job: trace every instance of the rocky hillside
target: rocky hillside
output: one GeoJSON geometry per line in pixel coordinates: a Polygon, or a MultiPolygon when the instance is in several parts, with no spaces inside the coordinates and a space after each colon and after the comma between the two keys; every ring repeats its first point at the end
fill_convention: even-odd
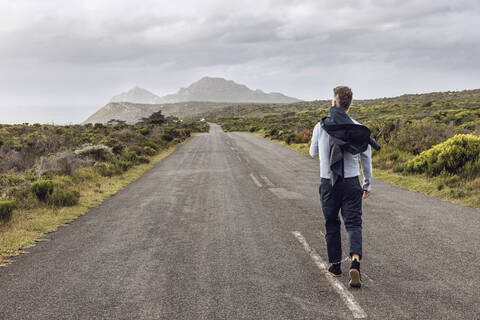
{"type": "Polygon", "coordinates": [[[233,105],[228,103],[204,102],[187,102],[163,104],[139,104],[127,102],[111,102],[91,116],[85,121],[82,123],[106,123],[112,119],[125,121],[130,124],[138,121],[143,118],[150,116],[153,113],[161,110],[163,114],[167,116],[172,115],[181,118],[191,117],[200,113],[205,113],[217,109],[227,107],[233,105]]]}
{"type": "Polygon", "coordinates": [[[99,110],[82,123],[84,124],[89,123],[106,123],[112,119],[125,121],[130,124],[136,122],[142,118],[150,116],[153,113],[159,111],[162,107],[162,105],[148,104],[138,104],[127,102],[111,102],[99,110]]]}

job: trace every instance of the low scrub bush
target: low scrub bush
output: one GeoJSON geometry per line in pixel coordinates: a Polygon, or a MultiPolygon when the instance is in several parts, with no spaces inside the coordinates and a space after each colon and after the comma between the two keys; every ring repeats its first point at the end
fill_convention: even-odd
{"type": "Polygon", "coordinates": [[[50,180],[40,180],[42,181],[33,182],[30,187],[30,189],[34,196],[38,199],[42,201],[46,201],[48,195],[52,194],[54,190],[54,185],[52,181],[50,180]]]}
{"type": "Polygon", "coordinates": [[[71,151],[67,151],[62,153],[45,158],[38,163],[42,163],[42,170],[53,172],[62,175],[72,175],[76,169],[83,167],[87,167],[93,164],[93,160],[86,160],[82,159],[77,155],[71,151]]]}
{"type": "Polygon", "coordinates": [[[102,176],[109,177],[116,175],[117,173],[115,166],[113,164],[101,163],[99,162],[95,164],[94,167],[98,173],[102,176]]]}
{"type": "Polygon", "coordinates": [[[454,174],[460,173],[468,163],[472,163],[468,166],[469,170],[476,171],[475,163],[478,162],[480,151],[480,136],[470,135],[456,135],[442,143],[438,144],[430,149],[421,153],[407,162],[406,171],[412,173],[425,173],[430,176],[436,176],[443,172],[454,174]]]}
{"type": "Polygon", "coordinates": [[[78,204],[80,196],[79,192],[75,190],[66,190],[59,188],[55,188],[53,192],[47,196],[46,202],[50,205],[56,207],[74,206],[74,205],[78,204]]]}
{"type": "Polygon", "coordinates": [[[405,124],[399,127],[394,131],[391,143],[398,149],[404,151],[409,152],[415,155],[427,150],[433,146],[444,141],[454,135],[454,131],[452,127],[447,126],[446,124],[433,122],[428,119],[420,121],[415,121],[411,123],[405,124]]]}
{"type": "Polygon", "coordinates": [[[133,162],[131,163],[136,163],[138,159],[137,153],[133,151],[124,151],[121,156],[122,159],[126,161],[133,162]]]}
{"type": "Polygon", "coordinates": [[[106,143],[107,146],[111,148],[112,152],[115,154],[121,154],[125,147],[126,146],[117,139],[111,138],[113,139],[109,139],[106,143]]]}
{"type": "Polygon", "coordinates": [[[306,129],[304,129],[304,130],[297,134],[295,138],[295,143],[309,143],[311,138],[311,134],[312,134],[310,130],[306,129]]]}
{"type": "Polygon", "coordinates": [[[145,164],[150,162],[149,158],[145,156],[140,156],[137,158],[137,162],[140,164],[145,164]]]}
{"type": "Polygon", "coordinates": [[[13,212],[17,207],[15,201],[3,200],[1,201],[0,202],[0,222],[6,223],[7,222],[10,220],[13,212]]]}
{"type": "Polygon", "coordinates": [[[75,151],[75,154],[82,157],[88,157],[93,159],[97,161],[106,161],[110,159],[113,155],[112,148],[109,147],[105,145],[91,145],[75,151]]]}
{"type": "Polygon", "coordinates": [[[116,172],[125,172],[134,166],[134,165],[131,161],[127,161],[119,160],[120,161],[116,161],[115,164],[116,172]]]}
{"type": "Polygon", "coordinates": [[[144,147],[144,153],[149,156],[152,156],[156,154],[158,152],[155,149],[149,146],[145,146],[147,147],[144,147]]]}

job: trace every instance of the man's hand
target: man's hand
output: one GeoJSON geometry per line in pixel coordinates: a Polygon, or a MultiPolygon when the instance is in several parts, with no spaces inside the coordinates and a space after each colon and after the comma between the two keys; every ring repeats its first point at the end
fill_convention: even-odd
{"type": "Polygon", "coordinates": [[[372,191],[364,190],[363,191],[363,197],[361,198],[365,199],[369,197],[371,192],[372,191]]]}

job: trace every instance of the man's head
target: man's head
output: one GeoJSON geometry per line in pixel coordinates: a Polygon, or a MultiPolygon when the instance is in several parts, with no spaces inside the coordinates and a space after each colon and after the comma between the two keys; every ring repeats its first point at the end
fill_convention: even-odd
{"type": "Polygon", "coordinates": [[[345,86],[338,86],[333,89],[334,93],[333,103],[332,101],[333,106],[339,107],[345,111],[347,111],[351,104],[353,93],[352,95],[352,91],[349,87],[345,86]]]}

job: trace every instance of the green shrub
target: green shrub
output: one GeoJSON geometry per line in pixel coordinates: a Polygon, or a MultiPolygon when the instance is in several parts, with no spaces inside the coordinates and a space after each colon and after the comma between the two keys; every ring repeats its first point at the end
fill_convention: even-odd
{"type": "Polygon", "coordinates": [[[38,199],[42,201],[45,201],[48,195],[52,194],[54,190],[54,185],[52,181],[50,180],[40,180],[42,181],[33,182],[30,187],[30,189],[34,196],[38,199]]]}
{"type": "Polygon", "coordinates": [[[293,133],[288,133],[285,137],[284,139],[287,144],[290,144],[295,141],[295,140],[297,136],[296,134],[292,132],[293,133]]]}
{"type": "Polygon", "coordinates": [[[480,152],[480,136],[470,135],[455,135],[455,136],[439,144],[409,160],[406,167],[406,171],[412,173],[425,173],[431,176],[436,176],[443,172],[454,174],[460,173],[466,164],[471,162],[473,163],[478,160],[480,152]]]}
{"type": "Polygon", "coordinates": [[[118,139],[111,139],[106,142],[106,145],[111,148],[112,152],[115,154],[121,154],[125,147],[125,145],[121,143],[118,139]]]}
{"type": "Polygon", "coordinates": [[[4,200],[0,201],[0,221],[5,223],[9,221],[11,217],[13,210],[17,208],[16,203],[13,201],[4,200]]]}
{"type": "Polygon", "coordinates": [[[162,135],[162,139],[168,142],[172,141],[174,138],[174,137],[167,133],[166,133],[162,135]]]}
{"type": "Polygon", "coordinates": [[[147,155],[152,156],[156,154],[158,152],[155,149],[149,146],[145,146],[147,147],[144,147],[144,153],[147,155]]]}
{"type": "Polygon", "coordinates": [[[64,190],[59,188],[55,188],[53,192],[47,196],[47,203],[52,206],[58,207],[73,206],[77,204],[78,204],[80,196],[79,192],[75,190],[64,190]]]}
{"type": "Polygon", "coordinates": [[[116,174],[115,166],[110,164],[102,163],[95,163],[94,167],[100,175],[107,177],[110,177],[116,174]]]}
{"type": "Polygon", "coordinates": [[[152,131],[148,128],[141,128],[139,131],[139,133],[145,136],[147,135],[152,131]]]}
{"type": "Polygon", "coordinates": [[[116,160],[115,165],[116,169],[122,172],[126,172],[127,171],[131,168],[132,168],[134,164],[130,161],[126,161],[121,160],[117,161],[116,160]]]}
{"type": "Polygon", "coordinates": [[[136,164],[138,157],[136,153],[137,152],[128,151],[124,151],[121,156],[123,160],[128,161],[136,164]]]}
{"type": "Polygon", "coordinates": [[[133,145],[128,147],[128,152],[132,152],[136,154],[137,155],[143,155],[145,151],[143,147],[137,145],[133,145]]]}
{"type": "Polygon", "coordinates": [[[144,156],[140,156],[137,158],[137,162],[141,164],[149,163],[150,161],[148,157],[144,156]]]}
{"type": "Polygon", "coordinates": [[[279,133],[279,129],[275,128],[272,128],[268,133],[269,136],[272,137],[276,137],[279,133]]]}

